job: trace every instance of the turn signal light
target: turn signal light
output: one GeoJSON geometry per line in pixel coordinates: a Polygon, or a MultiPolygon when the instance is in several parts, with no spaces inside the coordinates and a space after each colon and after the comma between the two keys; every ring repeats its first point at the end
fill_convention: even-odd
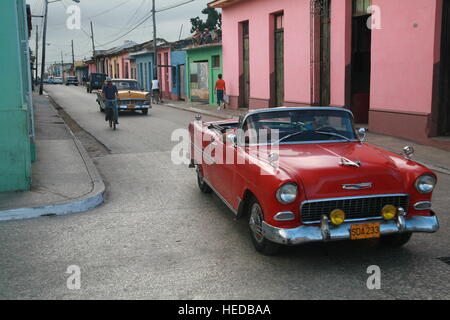
{"type": "Polygon", "coordinates": [[[393,220],[397,215],[397,209],[395,206],[391,205],[387,205],[383,207],[382,211],[382,215],[385,220],[393,220]]]}
{"type": "Polygon", "coordinates": [[[337,210],[332,211],[330,215],[330,219],[333,224],[336,225],[340,225],[343,223],[344,223],[346,217],[344,211],[339,209],[335,209],[337,210]]]}

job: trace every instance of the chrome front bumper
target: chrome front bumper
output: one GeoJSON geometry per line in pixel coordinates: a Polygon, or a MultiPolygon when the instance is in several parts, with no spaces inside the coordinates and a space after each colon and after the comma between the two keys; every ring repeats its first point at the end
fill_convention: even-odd
{"type": "MultiPolygon", "coordinates": [[[[310,242],[317,242],[347,240],[350,239],[350,229],[353,224],[376,222],[380,222],[380,220],[347,223],[337,226],[329,224],[327,219],[323,219],[320,226],[308,226],[304,225],[293,229],[283,229],[275,227],[263,222],[262,228],[264,237],[273,242],[286,245],[297,245],[310,242]]],[[[439,223],[438,219],[432,211],[431,216],[415,216],[408,218],[400,216],[395,220],[389,221],[381,221],[380,228],[381,236],[405,232],[412,232],[435,233],[439,228],[439,223]]]]}

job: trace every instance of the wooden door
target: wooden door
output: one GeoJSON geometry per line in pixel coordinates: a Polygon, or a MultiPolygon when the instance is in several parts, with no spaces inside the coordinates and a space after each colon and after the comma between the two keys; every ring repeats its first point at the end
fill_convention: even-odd
{"type": "Polygon", "coordinates": [[[250,50],[249,33],[249,23],[244,21],[243,26],[243,83],[243,103],[242,108],[249,108],[250,92],[250,55],[249,48],[250,50]]]}
{"type": "Polygon", "coordinates": [[[279,14],[275,16],[275,37],[274,41],[275,49],[275,87],[276,91],[275,100],[275,106],[283,106],[284,102],[284,28],[283,24],[284,14],[279,14]]]}
{"type": "Polygon", "coordinates": [[[370,81],[371,73],[371,30],[367,26],[367,21],[371,18],[370,14],[367,14],[367,6],[371,4],[366,0],[354,0],[353,5],[352,32],[352,52],[351,75],[351,109],[355,117],[355,123],[368,123],[370,103],[370,89],[371,85],[370,81]]]}
{"type": "Polygon", "coordinates": [[[179,77],[178,81],[179,83],[179,87],[180,93],[179,91],[179,96],[181,100],[186,100],[186,96],[185,77],[186,76],[185,69],[185,65],[180,65],[179,68],[179,77]]]}
{"type": "Polygon", "coordinates": [[[442,35],[441,48],[440,89],[439,124],[438,134],[442,136],[450,136],[450,0],[444,0],[442,14],[442,35]]]}
{"type": "Polygon", "coordinates": [[[323,13],[321,17],[320,38],[320,47],[321,45],[320,54],[320,106],[328,106],[330,103],[330,34],[331,30],[330,25],[330,0],[324,0],[323,3],[323,13]]]}

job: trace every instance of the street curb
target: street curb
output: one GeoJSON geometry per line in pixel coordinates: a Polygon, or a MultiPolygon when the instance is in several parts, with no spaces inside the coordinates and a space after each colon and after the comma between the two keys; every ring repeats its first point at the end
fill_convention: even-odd
{"type": "Polygon", "coordinates": [[[177,109],[194,113],[201,114],[209,116],[227,120],[235,118],[234,116],[228,115],[219,115],[213,112],[211,112],[199,109],[192,107],[185,107],[177,106],[173,104],[165,104],[163,103],[162,105],[177,109]]]}
{"type": "MultiPolygon", "coordinates": [[[[105,184],[92,160],[84,147],[81,143],[75,136],[69,126],[66,123],[66,127],[71,135],[75,145],[81,156],[92,182],[92,189],[88,194],[73,200],[50,205],[30,208],[23,208],[0,211],[0,221],[17,220],[35,218],[45,216],[65,215],[84,212],[94,209],[103,203],[106,190],[105,184]]],[[[57,105],[54,99],[49,99],[54,106],[57,105]]]]}

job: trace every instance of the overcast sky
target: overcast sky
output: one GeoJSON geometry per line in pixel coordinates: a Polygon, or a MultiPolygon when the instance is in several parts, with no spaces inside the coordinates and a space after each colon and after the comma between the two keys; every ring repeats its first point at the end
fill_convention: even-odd
{"type": "MultiPolygon", "coordinates": [[[[152,19],[148,20],[138,28],[126,36],[110,44],[105,44],[124,34],[148,17],[152,6],[152,0],[80,0],[79,6],[81,11],[82,30],[69,30],[66,26],[66,21],[69,16],[66,12],[66,8],[76,3],[71,0],[64,0],[49,4],[47,39],[47,66],[52,63],[61,61],[61,50],[64,62],[71,62],[71,40],[74,40],[75,61],[92,56],[92,46],[90,36],[90,21],[93,20],[95,44],[97,50],[108,49],[123,44],[125,40],[131,40],[140,43],[151,40],[153,36],[152,19]]],[[[212,0],[194,0],[194,1],[176,8],[157,13],[157,37],[164,38],[169,41],[178,41],[182,25],[182,38],[190,37],[190,18],[199,16],[203,19],[207,18],[200,12],[212,0]]],[[[39,25],[39,46],[41,50],[43,19],[33,17],[33,34],[29,44],[34,52],[35,44],[36,25],[39,25]]],[[[44,0],[26,0],[27,4],[30,4],[33,15],[43,15],[44,0]]],[[[156,0],[156,10],[166,8],[188,1],[186,0],[156,0]]]]}

